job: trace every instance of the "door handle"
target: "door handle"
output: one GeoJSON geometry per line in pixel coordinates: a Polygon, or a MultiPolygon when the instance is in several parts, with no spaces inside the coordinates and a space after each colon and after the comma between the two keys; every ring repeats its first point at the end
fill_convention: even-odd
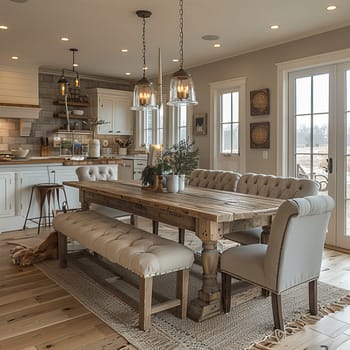
{"type": "Polygon", "coordinates": [[[333,162],[332,158],[329,158],[328,161],[328,173],[331,174],[333,173],[333,162]]]}

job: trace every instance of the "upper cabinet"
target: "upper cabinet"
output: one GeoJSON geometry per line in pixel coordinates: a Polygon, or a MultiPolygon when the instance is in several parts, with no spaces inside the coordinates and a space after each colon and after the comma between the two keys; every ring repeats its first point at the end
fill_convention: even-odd
{"type": "Polygon", "coordinates": [[[94,119],[101,120],[105,122],[104,124],[98,125],[97,134],[120,135],[133,135],[134,113],[131,109],[132,103],[132,92],[128,91],[96,88],[98,89],[90,89],[88,93],[90,104],[90,111],[89,115],[94,119]]]}

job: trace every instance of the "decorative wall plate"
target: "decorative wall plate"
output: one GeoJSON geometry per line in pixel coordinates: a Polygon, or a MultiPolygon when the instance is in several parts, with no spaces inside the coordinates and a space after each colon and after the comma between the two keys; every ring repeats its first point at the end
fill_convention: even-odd
{"type": "Polygon", "coordinates": [[[250,92],[250,96],[251,114],[252,116],[261,115],[266,115],[270,113],[269,91],[270,90],[266,88],[266,89],[255,90],[250,92]]]}

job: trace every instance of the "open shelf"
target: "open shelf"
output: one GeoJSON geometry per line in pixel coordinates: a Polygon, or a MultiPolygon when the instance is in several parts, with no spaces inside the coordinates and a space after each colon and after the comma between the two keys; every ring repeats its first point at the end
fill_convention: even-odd
{"type": "MultiPolygon", "coordinates": [[[[68,101],[67,104],[69,106],[84,107],[88,107],[89,105],[89,103],[87,102],[78,102],[68,101]]],[[[54,101],[53,104],[58,105],[65,105],[65,101],[63,100],[56,100],[58,101],[54,101]]]]}
{"type": "MultiPolygon", "coordinates": [[[[87,120],[89,119],[89,117],[85,115],[81,116],[77,115],[75,115],[71,113],[69,116],[69,119],[87,120]]],[[[59,118],[66,119],[66,113],[59,113],[52,115],[56,118],[59,118]]]]}

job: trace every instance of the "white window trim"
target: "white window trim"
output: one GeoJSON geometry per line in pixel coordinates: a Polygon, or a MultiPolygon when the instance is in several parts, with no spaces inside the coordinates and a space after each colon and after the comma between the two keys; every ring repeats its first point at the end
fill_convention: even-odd
{"type": "Polygon", "coordinates": [[[217,168],[217,160],[215,156],[218,152],[219,144],[217,129],[220,124],[220,116],[218,112],[219,108],[218,103],[219,97],[223,90],[238,88],[239,94],[239,138],[240,142],[239,147],[240,166],[241,172],[244,172],[246,168],[246,84],[247,78],[242,77],[216,82],[210,83],[210,124],[209,141],[210,139],[210,166],[213,170],[217,168]]]}
{"type": "Polygon", "coordinates": [[[276,129],[277,135],[276,139],[277,147],[277,156],[276,171],[277,175],[286,176],[288,175],[288,160],[285,156],[288,151],[288,99],[289,93],[288,74],[294,71],[304,69],[317,67],[317,66],[340,63],[349,61],[350,53],[350,49],[345,49],[327,53],[279,63],[276,64],[277,68],[277,112],[276,129]]]}
{"type": "MultiPolygon", "coordinates": [[[[174,144],[178,142],[178,130],[179,112],[179,108],[175,107],[169,107],[169,130],[167,142],[167,146],[169,147],[174,144]]],[[[193,107],[191,106],[187,106],[187,134],[191,142],[192,138],[192,125],[193,107]]]]}

